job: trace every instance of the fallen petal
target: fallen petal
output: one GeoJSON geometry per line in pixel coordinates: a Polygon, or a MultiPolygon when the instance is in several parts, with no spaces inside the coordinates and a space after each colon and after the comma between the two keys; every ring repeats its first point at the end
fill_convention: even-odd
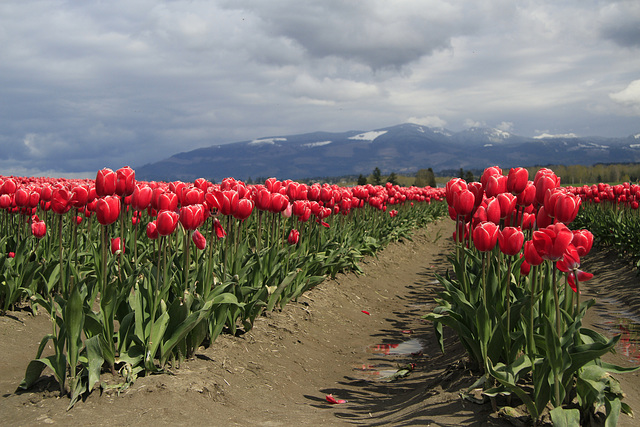
{"type": "Polygon", "coordinates": [[[364,310],[361,310],[363,311],[361,312],[367,315],[371,315],[370,314],[368,311],[364,310]]]}
{"type": "Polygon", "coordinates": [[[343,404],[348,402],[345,400],[339,399],[335,399],[335,398],[332,394],[328,394],[326,397],[327,402],[333,404],[343,404]]]}

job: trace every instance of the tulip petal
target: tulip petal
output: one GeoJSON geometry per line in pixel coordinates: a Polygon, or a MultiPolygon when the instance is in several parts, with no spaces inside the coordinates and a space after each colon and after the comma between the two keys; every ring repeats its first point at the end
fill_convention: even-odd
{"type": "Polygon", "coordinates": [[[326,397],[327,402],[331,403],[332,404],[343,404],[348,402],[346,400],[338,399],[337,399],[331,394],[327,394],[326,397]]]}

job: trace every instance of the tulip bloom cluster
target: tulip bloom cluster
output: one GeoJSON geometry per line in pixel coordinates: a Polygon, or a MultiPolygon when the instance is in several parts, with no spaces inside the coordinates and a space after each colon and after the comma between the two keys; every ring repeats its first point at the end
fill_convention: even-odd
{"type": "MultiPolygon", "coordinates": [[[[531,181],[525,168],[512,168],[506,176],[498,166],[485,169],[479,182],[468,183],[461,179],[452,179],[446,186],[446,199],[450,216],[456,223],[454,237],[457,247],[453,263],[456,279],[440,278],[446,290],[441,294],[441,305],[425,317],[436,322],[438,332],[444,323],[457,331],[471,358],[487,378],[491,377],[502,386],[496,390],[508,395],[518,388],[518,376],[512,374],[528,365],[519,375],[531,372],[536,390],[530,402],[524,399],[532,416],[535,420],[549,401],[557,408],[555,416],[559,416],[566,397],[571,394],[580,371],[575,367],[570,368],[552,355],[586,351],[593,341],[580,331],[580,322],[591,302],[580,302],[580,283],[592,278],[591,274],[580,271],[580,259],[589,253],[593,244],[593,234],[585,229],[572,231],[567,227],[578,215],[587,187],[582,192],[560,186],[560,179],[549,169],[540,169],[531,181]]],[[[584,364],[590,363],[616,343],[602,338],[606,345],[584,360],[584,364]]],[[[613,192],[630,199],[638,189],[623,185],[613,192]]]]}

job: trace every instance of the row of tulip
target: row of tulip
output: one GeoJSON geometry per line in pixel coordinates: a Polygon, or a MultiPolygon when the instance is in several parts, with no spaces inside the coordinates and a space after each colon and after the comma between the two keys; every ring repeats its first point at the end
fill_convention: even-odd
{"type": "Polygon", "coordinates": [[[168,362],[175,364],[192,355],[201,344],[209,344],[224,330],[235,334],[238,328],[249,329],[260,312],[283,306],[323,280],[347,269],[358,270],[358,260],[443,213],[444,189],[370,185],[347,188],[269,179],[262,185],[247,185],[230,177],[218,185],[200,178],[192,183],[137,182],[133,169],[126,167],[116,171],[102,169],[94,180],[0,177],[0,261],[4,266],[0,279],[0,306],[3,311],[22,303],[44,308],[52,317],[52,332],[43,338],[35,359],[28,365],[21,388],[28,388],[39,378],[45,368],[51,368],[62,392],[71,396],[70,406],[95,387],[104,368],[120,376],[120,387],[127,387],[139,374],[162,371],[168,362]],[[54,354],[44,355],[47,343],[53,343],[54,354]]]}
{"type": "Polygon", "coordinates": [[[596,237],[600,246],[613,248],[619,255],[631,262],[636,268],[640,268],[640,243],[637,236],[640,236],[640,217],[637,210],[640,202],[640,185],[626,182],[618,185],[599,184],[596,186],[570,187],[571,191],[580,196],[583,203],[583,207],[576,219],[576,223],[583,227],[588,227],[596,237]]]}
{"type": "Polygon", "coordinates": [[[620,412],[631,413],[631,409],[624,403],[617,382],[605,372],[624,372],[629,370],[602,362],[599,357],[613,349],[620,336],[609,339],[582,325],[582,319],[595,300],[580,301],[580,284],[593,276],[580,270],[580,259],[590,252],[594,235],[587,229],[570,230],[567,225],[573,222],[583,204],[582,195],[571,188],[561,188],[559,178],[549,169],[541,168],[531,182],[526,169],[513,167],[506,176],[497,166],[485,169],[480,182],[468,183],[460,179],[450,180],[446,196],[450,216],[456,223],[455,240],[458,248],[451,260],[455,276],[439,277],[444,287],[434,311],[424,317],[433,321],[442,344],[442,325],[450,326],[458,335],[473,363],[483,374],[476,385],[484,384],[484,394],[492,398],[506,394],[508,402],[514,395],[525,404],[534,423],[538,421],[549,403],[553,406],[551,417],[555,425],[581,425],[604,404],[608,423],[615,423],[620,412]]]}

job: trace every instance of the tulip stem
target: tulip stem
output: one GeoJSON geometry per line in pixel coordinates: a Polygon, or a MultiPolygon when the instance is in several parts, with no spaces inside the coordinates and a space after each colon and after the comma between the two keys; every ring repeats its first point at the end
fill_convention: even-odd
{"type": "Polygon", "coordinates": [[[535,368],[534,358],[535,360],[535,350],[534,327],[534,317],[535,298],[537,281],[538,271],[538,265],[534,266],[530,283],[531,289],[530,309],[529,318],[529,338],[528,336],[529,344],[529,357],[531,361],[532,365],[532,373],[535,368]]]}
{"type": "Polygon", "coordinates": [[[63,216],[59,214],[59,263],[60,267],[59,284],[60,292],[67,297],[68,296],[64,288],[64,271],[63,246],[62,242],[63,240],[63,216]]]}
{"type": "Polygon", "coordinates": [[[190,256],[189,232],[190,231],[185,229],[184,232],[184,245],[183,249],[184,257],[184,285],[182,290],[183,292],[190,288],[189,284],[190,256]]]}
{"type": "MultiPolygon", "coordinates": [[[[552,282],[554,295],[554,300],[556,316],[556,329],[558,340],[560,340],[561,336],[561,315],[559,301],[557,282],[556,275],[556,268],[553,268],[552,278],[552,282]]],[[[555,407],[559,407],[561,405],[560,396],[560,379],[559,374],[555,368],[554,371],[554,381],[555,407]]]]}
{"type": "Polygon", "coordinates": [[[513,257],[509,256],[507,275],[506,294],[507,331],[506,342],[506,355],[507,365],[511,364],[511,354],[510,356],[511,348],[511,341],[510,337],[511,327],[511,321],[510,317],[511,311],[511,302],[510,304],[511,297],[510,292],[511,274],[511,270],[513,257]]]}

